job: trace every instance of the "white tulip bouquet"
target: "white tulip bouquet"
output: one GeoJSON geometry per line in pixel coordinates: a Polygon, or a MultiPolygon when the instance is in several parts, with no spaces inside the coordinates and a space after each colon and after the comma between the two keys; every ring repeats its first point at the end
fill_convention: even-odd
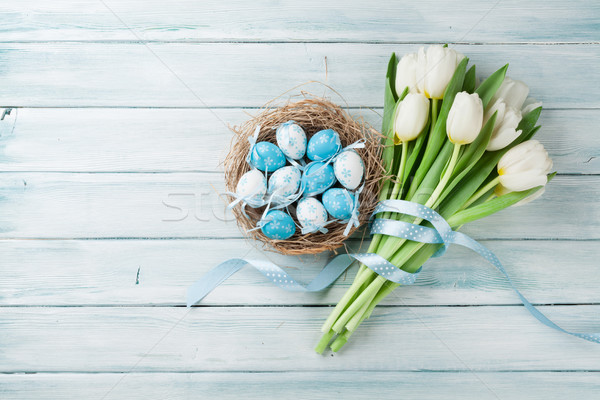
{"type": "MultiPolygon", "coordinates": [[[[539,129],[536,124],[542,108],[540,103],[528,98],[529,88],[522,82],[505,77],[507,64],[478,84],[474,65],[467,70],[468,59],[458,52],[445,46],[434,45],[399,59],[392,53],[387,72],[385,90],[385,104],[382,131],[386,138],[383,159],[387,172],[380,189],[380,200],[407,200],[436,210],[455,231],[468,222],[480,219],[510,206],[528,202],[542,194],[545,185],[555,174],[550,174],[552,162],[543,146],[532,138],[539,129]]],[[[389,280],[362,264],[353,283],[322,326],[323,336],[316,349],[321,354],[328,346],[338,352],[362,321],[370,316],[375,306],[400,285],[389,280]]],[[[444,245],[435,243],[425,243],[375,233],[368,251],[384,258],[403,271],[414,273],[444,245]]],[[[374,218],[403,221],[427,228],[433,226],[425,220],[397,212],[378,213],[374,218]]]]}

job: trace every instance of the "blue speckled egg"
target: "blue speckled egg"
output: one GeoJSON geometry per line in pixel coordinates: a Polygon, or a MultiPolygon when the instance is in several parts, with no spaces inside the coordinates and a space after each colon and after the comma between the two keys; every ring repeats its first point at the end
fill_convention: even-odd
{"type": "Polygon", "coordinates": [[[275,193],[274,202],[277,203],[279,199],[284,199],[297,193],[300,186],[301,178],[301,173],[299,169],[293,166],[285,166],[274,172],[270,177],[268,183],[268,193],[271,194],[275,193]]]}
{"type": "Polygon", "coordinates": [[[346,220],[350,218],[354,204],[354,194],[345,189],[339,188],[331,188],[324,193],[322,197],[322,203],[329,214],[333,217],[340,220],[346,220]]]}
{"type": "Polygon", "coordinates": [[[267,190],[267,181],[263,173],[256,169],[252,169],[244,174],[237,183],[236,190],[236,194],[243,199],[251,206],[262,205],[263,197],[267,190]]]}
{"type": "Polygon", "coordinates": [[[314,134],[309,140],[307,150],[307,157],[313,161],[322,161],[327,159],[336,154],[341,148],[341,142],[338,133],[331,129],[325,129],[314,134]]]}
{"type": "Polygon", "coordinates": [[[296,231],[296,226],[291,216],[284,212],[279,210],[270,210],[265,217],[266,223],[261,228],[262,232],[270,239],[283,240],[290,238],[296,231]]]}
{"type": "Polygon", "coordinates": [[[286,165],[286,159],[282,151],[275,145],[269,142],[257,142],[253,149],[250,158],[250,163],[256,168],[262,171],[272,172],[286,165]]]}
{"type": "Polygon", "coordinates": [[[334,185],[336,181],[332,166],[329,164],[326,165],[321,162],[312,162],[306,167],[302,176],[302,183],[304,190],[304,196],[308,197],[322,193],[333,185],[334,185]]]}
{"type": "Polygon", "coordinates": [[[307,136],[303,129],[293,121],[289,121],[277,127],[276,134],[277,145],[286,156],[295,160],[303,158],[305,154],[307,145],[307,136]]]}
{"type": "Polygon", "coordinates": [[[355,190],[360,184],[364,174],[364,164],[361,158],[355,150],[346,150],[337,156],[334,162],[334,172],[337,179],[346,189],[355,190]]]}
{"type": "Polygon", "coordinates": [[[308,232],[313,232],[324,226],[327,221],[327,211],[320,201],[313,197],[305,198],[299,201],[296,210],[296,216],[302,227],[308,232]]]}

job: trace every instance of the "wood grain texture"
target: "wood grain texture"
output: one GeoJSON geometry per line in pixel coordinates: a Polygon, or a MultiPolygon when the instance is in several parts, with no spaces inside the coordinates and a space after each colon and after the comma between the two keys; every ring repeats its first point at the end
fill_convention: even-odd
{"type": "MultiPolygon", "coordinates": [[[[334,356],[320,356],[312,350],[319,338],[319,328],[330,309],[326,307],[270,307],[134,308],[128,307],[86,308],[3,308],[1,321],[3,351],[0,360],[0,371],[7,372],[76,372],[125,372],[134,368],[134,372],[265,371],[420,371],[424,370],[445,371],[534,371],[565,370],[576,371],[599,370],[598,345],[551,329],[537,321],[522,307],[490,307],[380,307],[353,337],[344,352],[334,356]]],[[[539,308],[566,329],[592,332],[598,331],[600,306],[555,306],[539,308]]]]}
{"type": "Polygon", "coordinates": [[[18,400],[42,399],[47,400],[71,400],[85,393],[89,398],[124,399],[186,399],[200,396],[204,399],[238,400],[242,391],[245,399],[253,400],[293,398],[327,400],[333,397],[347,399],[364,399],[367,393],[382,399],[395,399],[401,393],[403,399],[418,399],[447,400],[451,394],[460,394],[460,399],[473,400],[524,398],[531,400],[563,400],[567,398],[576,398],[582,394],[600,391],[600,377],[598,372],[530,372],[522,373],[500,372],[460,372],[456,373],[434,372],[361,372],[280,372],[247,374],[243,373],[131,373],[126,375],[106,373],[88,374],[51,374],[45,373],[0,375],[0,393],[3,397],[18,400]]]}
{"type": "MultiPolygon", "coordinates": [[[[317,256],[289,257],[260,250],[255,242],[236,240],[50,240],[0,240],[2,275],[0,306],[32,305],[47,306],[60,305],[79,306],[102,305],[131,306],[142,305],[163,306],[184,305],[187,287],[220,262],[232,257],[267,259],[283,267],[299,281],[308,283],[327,262],[331,254],[324,253],[317,256]]],[[[565,304],[600,303],[597,253],[598,241],[482,241],[501,259],[516,285],[533,302],[539,304],[565,304]]],[[[400,288],[383,303],[390,305],[456,305],[521,304],[501,274],[476,254],[454,246],[441,258],[429,260],[414,286],[400,288]]],[[[319,293],[286,292],[274,286],[254,269],[249,267],[232,276],[203,300],[201,305],[331,305],[337,303],[354,278],[356,266],[340,278],[331,288],[319,293]]],[[[365,245],[361,250],[358,242],[350,242],[348,251],[367,250],[365,245]]]]}
{"type": "MultiPolygon", "coordinates": [[[[2,173],[0,177],[0,238],[166,238],[172,237],[183,238],[238,238],[242,235],[219,194],[225,191],[221,174],[195,173],[137,174],[39,173],[2,173]]],[[[511,208],[465,226],[464,232],[480,239],[600,239],[600,222],[597,217],[600,205],[596,200],[600,189],[600,176],[558,176],[548,185],[545,195],[535,202],[522,207],[511,208]],[[565,193],[569,193],[569,202],[565,203],[565,193]]]]}
{"type": "Polygon", "coordinates": [[[549,186],[544,198],[523,208],[507,210],[464,229],[499,255],[520,290],[561,326],[578,331],[599,331],[598,244],[600,237],[600,137],[596,134],[600,119],[600,5],[584,0],[565,2],[553,0],[442,3],[435,1],[407,2],[289,1],[227,2],[183,0],[168,4],[155,0],[51,1],[27,0],[0,4],[0,107],[16,107],[0,124],[0,398],[4,399],[48,399],[101,398],[119,381],[107,398],[312,398],[377,398],[478,399],[516,398],[543,399],[593,398],[600,388],[598,346],[546,328],[525,311],[498,272],[467,249],[453,248],[441,259],[430,261],[415,286],[400,289],[373,314],[341,354],[318,356],[312,350],[319,336],[319,327],[354,275],[354,269],[323,294],[282,293],[251,269],[243,270],[210,295],[201,308],[181,308],[186,287],[214,265],[232,256],[266,257],[280,264],[305,283],[316,274],[329,256],[286,257],[263,251],[243,239],[215,193],[224,189],[219,164],[232,136],[226,125],[241,123],[268,100],[297,85],[313,80],[330,84],[345,100],[316,82],[297,89],[328,96],[380,127],[384,71],[390,52],[413,52],[423,43],[447,43],[468,55],[482,78],[509,61],[509,76],[525,81],[545,107],[539,139],[547,146],[560,174],[549,186]]]}
{"type": "Polygon", "coordinates": [[[598,19],[600,9],[596,3],[583,0],[569,2],[536,0],[525,3],[515,0],[507,0],[497,3],[472,0],[462,1],[459,8],[454,4],[434,1],[398,2],[379,0],[365,3],[336,0],[325,3],[313,0],[300,2],[284,1],[273,3],[264,0],[253,2],[251,6],[242,1],[178,1],[165,7],[164,3],[156,0],[144,1],[138,0],[91,2],[82,2],[75,0],[58,0],[51,2],[42,2],[35,0],[22,1],[3,4],[0,8],[0,18],[3,22],[0,32],[4,41],[93,40],[133,40],[139,38],[144,40],[181,41],[195,40],[210,41],[288,41],[429,42],[433,41],[452,42],[565,42],[600,41],[598,19]]]}
{"type": "MultiPolygon", "coordinates": [[[[0,106],[70,107],[76,106],[197,107],[259,107],[284,92],[308,81],[324,81],[340,93],[350,106],[382,107],[383,103],[383,87],[386,64],[392,52],[404,53],[416,51],[419,46],[402,44],[244,43],[155,43],[146,45],[133,43],[0,43],[0,67],[3,89],[0,93],[0,106]]],[[[532,89],[531,94],[550,108],[599,108],[600,100],[596,95],[600,90],[600,72],[597,67],[600,60],[600,46],[589,44],[550,46],[526,45],[456,45],[456,49],[467,54],[481,76],[487,76],[508,62],[511,66],[508,75],[525,81],[532,89]]],[[[323,85],[312,84],[303,88],[316,94],[323,94],[323,85]]]]}
{"type": "MultiPolygon", "coordinates": [[[[0,124],[0,170],[11,171],[145,172],[168,172],[173,171],[214,172],[222,169],[220,163],[227,153],[232,136],[231,132],[222,121],[233,126],[240,124],[257,113],[258,109],[222,109],[211,111],[203,109],[122,109],[118,108],[72,109],[27,109],[14,109],[0,124]]],[[[600,174],[600,135],[595,134],[600,123],[600,110],[544,110],[539,121],[543,128],[536,137],[545,145],[554,161],[554,169],[560,173],[579,174],[600,174]]],[[[380,130],[382,109],[350,109],[353,115],[363,118],[374,127],[380,130]]]]}

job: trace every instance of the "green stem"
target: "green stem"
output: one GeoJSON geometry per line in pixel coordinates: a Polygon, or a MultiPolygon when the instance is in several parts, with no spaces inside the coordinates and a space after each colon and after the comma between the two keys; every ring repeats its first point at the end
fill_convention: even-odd
{"type": "MultiPolygon", "coordinates": [[[[401,285],[387,280],[365,308],[364,304],[346,326],[347,330],[344,333],[344,338],[334,342],[338,342],[336,346],[338,350],[345,344],[350,336],[365,319],[369,318],[376,306],[386,297],[401,285]]],[[[407,253],[404,248],[398,251],[390,261],[395,265],[403,265],[414,256],[426,244],[418,242],[410,242],[413,244],[407,253]]],[[[423,258],[410,268],[406,269],[410,272],[413,272],[427,259],[423,258]]],[[[433,248],[430,253],[424,256],[428,258],[437,249],[433,248]]],[[[492,186],[481,193],[480,197],[494,186],[492,186]]],[[[496,195],[492,194],[486,201],[493,199],[496,195]]],[[[454,229],[459,230],[462,226],[461,224],[454,229]]]]}
{"type": "MultiPolygon", "coordinates": [[[[370,275],[370,274],[365,275],[367,267],[361,264],[358,272],[352,285],[340,300],[321,328],[323,333],[328,332],[331,328],[339,316],[346,308],[349,302],[353,300],[357,291],[370,275]]],[[[390,198],[395,199],[401,191],[403,187],[402,178],[404,175],[408,150],[408,142],[402,142],[400,166],[396,175],[396,179],[390,198]]],[[[374,235],[373,239],[369,247],[368,252],[372,252],[376,251],[379,244],[384,238],[384,235],[374,235]]],[[[383,213],[383,218],[390,218],[391,212],[383,213]]]]}
{"type": "Polygon", "coordinates": [[[452,175],[460,154],[461,145],[455,142],[452,155],[448,166],[441,179],[439,183],[432,194],[429,199],[425,204],[426,207],[431,207],[435,205],[440,195],[447,185],[449,180],[452,175]]]}
{"type": "Polygon", "coordinates": [[[468,207],[486,193],[488,192],[498,185],[500,178],[499,176],[498,176],[476,192],[476,193],[471,196],[467,201],[459,210],[459,211],[467,208],[468,207]]]}
{"type": "Polygon", "coordinates": [[[321,329],[322,332],[325,333],[329,332],[334,324],[338,318],[340,314],[346,310],[347,306],[354,298],[357,294],[358,291],[366,280],[368,274],[362,273],[359,269],[359,272],[355,278],[351,286],[345,293],[336,306],[332,311],[323,325],[321,329]]]}
{"type": "Polygon", "coordinates": [[[437,99],[432,99],[431,121],[431,129],[432,131],[435,126],[437,121],[438,114],[438,110],[439,100],[437,99]]]}
{"type": "MultiPolygon", "coordinates": [[[[390,199],[396,199],[404,184],[403,179],[406,162],[408,146],[408,142],[402,142],[401,147],[402,145],[400,166],[396,175],[396,181],[394,185],[390,199]]],[[[384,218],[389,218],[391,213],[384,213],[384,218]]]]}
{"type": "MultiPolygon", "coordinates": [[[[382,286],[386,279],[377,274],[377,278],[372,281],[348,307],[335,322],[333,326],[333,331],[340,332],[349,320],[353,318],[355,314],[362,309],[365,302],[370,303],[374,296],[382,286]]],[[[454,144],[453,152],[448,165],[433,193],[430,197],[425,206],[431,207],[436,203],[438,198],[448,183],[459,157],[461,146],[460,144],[454,144]]],[[[398,242],[396,246],[391,246],[378,249],[378,254],[387,259],[394,255],[406,241],[405,239],[398,242]]],[[[401,262],[393,262],[394,265],[400,266],[412,256],[423,244],[418,245],[408,254],[402,254],[403,260],[398,260],[401,262]]],[[[370,273],[363,273],[361,277],[362,284],[376,275],[373,271],[367,271],[370,273]]],[[[418,218],[412,223],[419,224],[422,222],[422,218],[418,218]]],[[[363,315],[360,313],[355,322],[363,315]]]]}
{"type": "Polygon", "coordinates": [[[322,354],[327,347],[327,346],[335,334],[335,332],[331,330],[330,331],[324,334],[319,342],[316,347],[315,350],[317,353],[322,354]]]}
{"type": "Polygon", "coordinates": [[[377,293],[373,293],[370,299],[367,300],[363,305],[348,322],[345,326],[348,332],[354,332],[363,319],[363,316],[367,310],[369,306],[375,297],[377,293]]]}
{"type": "Polygon", "coordinates": [[[338,351],[345,345],[352,333],[353,332],[345,331],[337,337],[331,345],[331,349],[334,353],[338,351]]]}
{"type": "Polygon", "coordinates": [[[368,287],[362,291],[355,301],[350,304],[346,311],[340,316],[333,326],[333,330],[338,333],[342,332],[346,324],[363,305],[366,302],[371,300],[376,294],[384,283],[385,283],[386,279],[379,275],[374,281],[370,283],[368,287]]]}

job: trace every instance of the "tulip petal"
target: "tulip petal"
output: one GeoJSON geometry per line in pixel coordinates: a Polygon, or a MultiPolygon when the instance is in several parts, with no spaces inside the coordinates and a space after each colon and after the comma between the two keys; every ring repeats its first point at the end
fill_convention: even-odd
{"type": "Polygon", "coordinates": [[[545,187],[543,187],[531,195],[522,200],[514,205],[515,206],[521,206],[535,200],[543,195],[545,191],[545,187]]]}
{"type": "Polygon", "coordinates": [[[539,173],[539,171],[527,171],[518,173],[506,175],[500,175],[499,178],[501,184],[507,189],[511,191],[518,192],[526,190],[531,189],[538,186],[544,186],[547,181],[547,176],[539,173]]]}

